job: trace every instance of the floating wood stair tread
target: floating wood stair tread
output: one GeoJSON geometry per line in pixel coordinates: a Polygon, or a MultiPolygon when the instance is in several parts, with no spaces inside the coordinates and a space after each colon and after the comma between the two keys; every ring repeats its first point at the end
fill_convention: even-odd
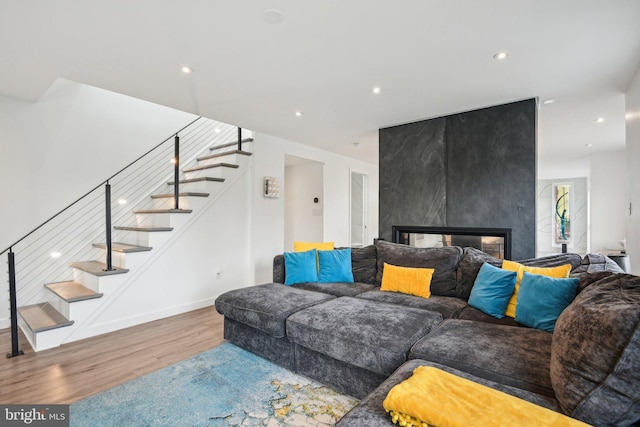
{"type": "MultiPolygon", "coordinates": [[[[185,184],[199,182],[207,181],[208,182],[224,182],[225,180],[224,178],[214,177],[199,177],[197,178],[188,179],[180,180],[179,183],[181,184],[185,184]]],[[[167,185],[175,185],[175,181],[171,181],[167,183],[169,184],[167,185]]]]}
{"type": "Polygon", "coordinates": [[[155,227],[147,226],[149,227],[141,226],[114,226],[115,231],[116,230],[130,231],[151,232],[168,232],[173,230],[173,227],[155,227]]]}
{"type": "MultiPolygon", "coordinates": [[[[126,253],[143,252],[152,250],[152,247],[140,246],[116,242],[112,242],[112,252],[126,253]]],[[[101,249],[106,249],[107,247],[106,243],[94,243],[92,246],[101,249]]]]}
{"type": "Polygon", "coordinates": [[[232,151],[227,151],[220,153],[213,154],[197,158],[197,161],[202,161],[225,156],[230,155],[236,154],[241,155],[250,156],[253,154],[250,152],[239,150],[230,150],[232,151]]]}
{"type": "MultiPolygon", "coordinates": [[[[236,141],[234,141],[211,147],[210,148],[211,152],[212,151],[229,147],[233,146],[237,146],[238,143],[236,139],[236,141]]],[[[242,143],[246,143],[253,142],[253,138],[246,138],[241,140],[242,143]]]]}
{"type": "MultiPolygon", "coordinates": [[[[183,192],[179,193],[179,197],[207,197],[211,194],[208,193],[200,192],[186,192],[182,193],[183,192]]],[[[172,193],[167,193],[165,194],[160,194],[152,195],[151,198],[154,199],[169,198],[173,198],[176,196],[172,193]]]]}
{"type": "Polygon", "coordinates": [[[75,302],[98,298],[102,297],[103,293],[98,293],[74,281],[69,281],[65,282],[60,282],[47,284],[44,286],[67,302],[75,302]]]}
{"type": "Polygon", "coordinates": [[[32,331],[36,333],[72,325],[74,322],[66,318],[52,306],[48,303],[42,303],[18,308],[18,312],[24,321],[32,331]]]}
{"type": "Polygon", "coordinates": [[[194,212],[190,209],[141,209],[132,211],[136,214],[164,214],[170,213],[179,214],[190,213],[194,212]]]}
{"type": "Polygon", "coordinates": [[[224,167],[229,168],[237,168],[240,166],[236,164],[227,163],[221,162],[223,163],[219,163],[208,165],[198,166],[190,168],[184,169],[183,170],[184,173],[192,172],[209,169],[216,168],[224,167]]]}
{"type": "Polygon", "coordinates": [[[107,266],[106,264],[98,261],[92,260],[94,261],[71,262],[70,266],[86,272],[95,276],[105,276],[123,274],[128,272],[130,270],[127,269],[116,267],[112,270],[108,271],[106,270],[107,266]]]}

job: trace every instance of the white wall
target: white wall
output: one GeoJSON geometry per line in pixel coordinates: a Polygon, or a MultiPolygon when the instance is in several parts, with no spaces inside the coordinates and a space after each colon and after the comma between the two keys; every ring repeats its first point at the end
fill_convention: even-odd
{"type": "Polygon", "coordinates": [[[606,253],[613,251],[620,251],[622,247],[619,242],[627,236],[627,187],[628,183],[625,150],[593,153],[591,163],[591,252],[606,253]]]}
{"type": "Polygon", "coordinates": [[[626,218],[627,224],[627,253],[629,254],[632,274],[640,275],[640,162],[640,69],[626,95],[626,111],[627,115],[626,128],[626,158],[628,173],[628,185],[627,214],[626,218]],[[628,203],[631,203],[631,213],[628,212],[628,203]]]}
{"type": "MultiPolygon", "coordinates": [[[[0,197],[3,203],[0,213],[0,252],[25,234],[146,151],[195,119],[193,115],[104,90],[60,79],[54,83],[37,103],[28,103],[0,96],[0,197]]],[[[0,328],[9,327],[8,288],[4,284],[0,288],[0,328]]],[[[0,262],[3,266],[7,258],[4,253],[0,262]]],[[[0,278],[0,283],[6,283],[6,278],[0,278]]]]}
{"type": "Polygon", "coordinates": [[[305,241],[309,242],[322,241],[323,237],[323,208],[324,204],[323,181],[323,164],[318,162],[309,162],[285,167],[284,191],[282,195],[285,205],[285,232],[284,237],[285,251],[292,252],[294,241],[305,241]],[[316,197],[319,203],[313,202],[316,197]]]}
{"type": "MultiPolygon", "coordinates": [[[[324,163],[324,196],[323,241],[335,241],[336,246],[350,246],[350,236],[349,212],[350,206],[349,190],[350,182],[350,170],[354,170],[369,176],[369,230],[378,230],[378,166],[279,138],[255,132],[254,161],[254,187],[252,234],[252,258],[255,268],[255,283],[263,283],[272,281],[272,262],[275,255],[284,251],[284,202],[283,197],[275,199],[263,198],[261,190],[261,182],[264,176],[284,177],[284,156],[289,155],[309,159],[324,163]]],[[[370,236],[367,244],[371,244],[376,236],[370,236]]]]}
{"type": "Polygon", "coordinates": [[[0,252],[33,228],[113,174],[125,165],[193,120],[196,116],[101,89],[59,79],[37,103],[27,103],[0,96],[0,192],[4,208],[0,212],[0,252]]]}

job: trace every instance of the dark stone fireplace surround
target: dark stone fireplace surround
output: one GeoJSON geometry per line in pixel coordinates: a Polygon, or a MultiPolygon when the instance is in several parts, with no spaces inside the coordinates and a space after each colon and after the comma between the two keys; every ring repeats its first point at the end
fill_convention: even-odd
{"type": "Polygon", "coordinates": [[[537,111],[535,99],[520,101],[383,129],[379,129],[379,238],[392,242],[392,226],[402,224],[414,226],[508,228],[512,230],[512,259],[534,258],[536,245],[536,131],[537,111]]]}

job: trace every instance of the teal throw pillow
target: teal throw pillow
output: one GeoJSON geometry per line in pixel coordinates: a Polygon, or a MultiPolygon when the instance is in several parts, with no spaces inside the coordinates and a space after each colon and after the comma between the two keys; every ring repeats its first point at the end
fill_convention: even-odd
{"type": "Polygon", "coordinates": [[[316,259],[316,250],[314,249],[303,252],[284,253],[285,275],[285,285],[291,285],[299,283],[314,282],[318,282],[318,275],[316,259]]]}
{"type": "Polygon", "coordinates": [[[468,303],[469,305],[490,315],[497,318],[503,318],[508,305],[509,300],[514,292],[517,278],[517,272],[506,270],[484,263],[480,269],[473,286],[468,303]]]}
{"type": "Polygon", "coordinates": [[[524,325],[546,331],[553,332],[558,318],[564,309],[572,302],[576,295],[579,282],[579,278],[553,278],[524,272],[517,299],[515,320],[524,325]]]}
{"type": "Polygon", "coordinates": [[[318,282],[323,283],[331,283],[342,282],[353,283],[354,281],[352,270],[351,249],[347,247],[347,249],[325,251],[321,250],[318,251],[319,267],[319,275],[318,282]]]}

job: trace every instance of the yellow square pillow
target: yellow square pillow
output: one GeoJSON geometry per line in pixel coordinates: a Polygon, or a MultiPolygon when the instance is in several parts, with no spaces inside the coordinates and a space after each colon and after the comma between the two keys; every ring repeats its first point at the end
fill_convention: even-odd
{"type": "Polygon", "coordinates": [[[433,274],[435,270],[426,268],[416,268],[402,267],[384,263],[383,276],[382,275],[381,291],[391,291],[414,295],[426,298],[430,298],[430,286],[433,274]]]}
{"type": "Polygon", "coordinates": [[[334,250],[334,242],[294,242],[294,252],[305,252],[313,249],[320,250],[334,250]]]}
{"type": "Polygon", "coordinates": [[[503,260],[502,268],[506,270],[518,272],[517,280],[514,292],[509,301],[505,315],[514,318],[516,314],[516,303],[519,289],[522,278],[525,271],[529,273],[541,275],[554,278],[568,278],[571,270],[571,265],[567,264],[555,267],[546,268],[526,266],[516,262],[507,260],[503,260]]]}

